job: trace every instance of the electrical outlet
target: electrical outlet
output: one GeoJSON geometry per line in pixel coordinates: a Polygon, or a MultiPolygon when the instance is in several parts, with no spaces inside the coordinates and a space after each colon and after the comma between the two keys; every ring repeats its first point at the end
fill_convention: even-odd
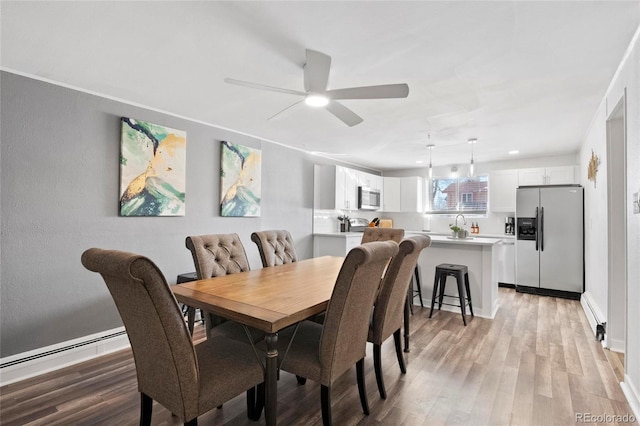
{"type": "Polygon", "coordinates": [[[639,194],[640,196],[640,191],[633,194],[633,213],[636,214],[640,214],[640,199],[639,194]]]}

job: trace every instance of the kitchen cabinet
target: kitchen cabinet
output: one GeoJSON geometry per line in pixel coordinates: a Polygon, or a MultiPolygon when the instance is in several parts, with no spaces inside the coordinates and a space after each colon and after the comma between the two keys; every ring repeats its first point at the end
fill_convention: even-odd
{"type": "Polygon", "coordinates": [[[345,167],[333,165],[314,165],[314,208],[332,210],[336,209],[341,210],[358,210],[357,195],[357,188],[358,184],[356,171],[345,167]]]}
{"type": "Polygon", "coordinates": [[[353,248],[361,244],[363,233],[349,232],[348,233],[330,234],[314,234],[313,257],[328,256],[339,256],[344,257],[353,248]]]}
{"type": "Polygon", "coordinates": [[[382,210],[386,212],[399,212],[401,204],[400,203],[400,178],[396,177],[383,177],[383,206],[382,210]]]}
{"type": "Polygon", "coordinates": [[[518,186],[518,169],[513,169],[511,170],[500,170],[491,172],[489,178],[490,210],[493,212],[515,212],[516,200],[516,190],[518,186]]]}
{"type": "Polygon", "coordinates": [[[360,171],[356,171],[357,181],[357,186],[361,186],[379,190],[383,190],[382,176],[375,175],[370,173],[360,171]]]}
{"type": "Polygon", "coordinates": [[[394,212],[423,212],[423,179],[418,176],[412,176],[410,177],[384,177],[383,211],[394,212]]]}
{"type": "Polygon", "coordinates": [[[518,169],[518,186],[541,185],[552,185],[573,184],[578,183],[577,178],[577,166],[557,166],[553,167],[518,169]]]}

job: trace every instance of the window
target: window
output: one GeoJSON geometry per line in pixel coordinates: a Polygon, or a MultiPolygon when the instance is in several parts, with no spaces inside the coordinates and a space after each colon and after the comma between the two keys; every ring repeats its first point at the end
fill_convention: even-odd
{"type": "Polygon", "coordinates": [[[435,178],[431,180],[430,203],[431,207],[429,213],[436,214],[450,214],[464,212],[482,214],[486,213],[488,197],[488,176],[480,176],[472,178],[435,178]]]}

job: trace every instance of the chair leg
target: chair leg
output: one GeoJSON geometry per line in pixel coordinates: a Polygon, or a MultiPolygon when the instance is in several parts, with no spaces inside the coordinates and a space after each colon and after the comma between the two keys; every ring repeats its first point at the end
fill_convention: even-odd
{"type": "Polygon", "coordinates": [[[410,322],[409,305],[410,299],[407,299],[407,301],[405,301],[404,312],[404,352],[410,352],[409,344],[410,328],[410,322]]]}
{"type": "Polygon", "coordinates": [[[399,365],[401,370],[402,374],[406,374],[406,368],[404,359],[401,346],[401,329],[396,330],[393,335],[394,337],[395,347],[399,365]]]}
{"type": "Polygon", "coordinates": [[[196,311],[196,309],[192,307],[188,307],[187,311],[188,323],[188,330],[193,337],[195,319],[196,311]]]}
{"type": "Polygon", "coordinates": [[[378,387],[379,393],[382,399],[386,399],[387,396],[383,378],[383,375],[381,365],[381,345],[377,344],[373,344],[374,367],[377,385],[378,387]]]}
{"type": "Polygon", "coordinates": [[[306,378],[296,375],[296,378],[299,385],[305,385],[307,380],[306,378]]]}
{"type": "Polygon", "coordinates": [[[445,294],[446,283],[448,275],[446,273],[442,273],[441,272],[439,281],[440,283],[439,291],[438,310],[441,310],[441,306],[442,306],[445,294]]]}
{"type": "Polygon", "coordinates": [[[321,403],[323,426],[330,426],[332,425],[330,388],[324,385],[321,385],[321,403]]]}
{"type": "Polygon", "coordinates": [[[264,383],[260,383],[258,386],[247,390],[247,414],[249,419],[255,421],[259,420],[262,414],[263,409],[265,401],[264,396],[265,389],[264,388],[264,383]]]}
{"type": "Polygon", "coordinates": [[[366,388],[364,370],[364,358],[357,361],[356,366],[357,380],[360,397],[361,403],[363,409],[363,413],[366,415],[370,414],[366,392],[366,388]]]}
{"type": "Polygon", "coordinates": [[[417,290],[420,302],[421,307],[424,307],[422,296],[421,287],[420,277],[419,272],[419,268],[417,264],[414,269],[414,273],[417,290]]]}
{"type": "Polygon", "coordinates": [[[141,403],[140,422],[140,426],[150,426],[151,424],[152,413],[153,405],[153,399],[147,395],[141,392],[141,403]]]}

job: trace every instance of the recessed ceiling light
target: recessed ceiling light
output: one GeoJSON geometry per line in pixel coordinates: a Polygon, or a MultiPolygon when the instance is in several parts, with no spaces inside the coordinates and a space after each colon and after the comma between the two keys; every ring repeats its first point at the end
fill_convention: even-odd
{"type": "Polygon", "coordinates": [[[425,161],[422,160],[416,160],[416,163],[421,164],[425,161]]]}
{"type": "Polygon", "coordinates": [[[317,107],[323,107],[329,104],[329,100],[326,96],[318,94],[308,94],[305,98],[305,103],[310,106],[317,107]]]}
{"type": "Polygon", "coordinates": [[[508,152],[508,154],[513,155],[519,154],[519,150],[512,150],[508,152]]]}

